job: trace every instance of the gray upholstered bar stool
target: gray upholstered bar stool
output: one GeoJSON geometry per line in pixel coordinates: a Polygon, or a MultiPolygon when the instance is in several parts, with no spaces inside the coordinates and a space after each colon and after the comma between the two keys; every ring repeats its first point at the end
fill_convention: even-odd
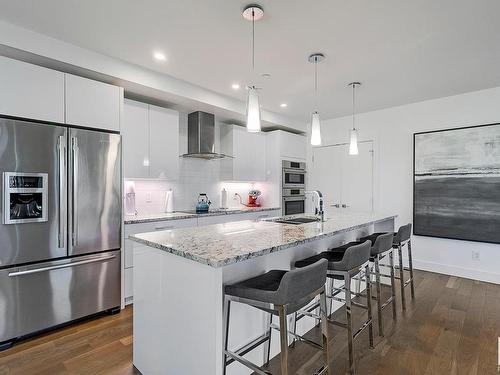
{"type": "MultiPolygon", "coordinates": [[[[401,226],[396,233],[394,233],[393,243],[392,247],[398,251],[398,264],[397,268],[399,271],[399,276],[394,277],[400,281],[401,299],[402,309],[406,311],[405,287],[410,285],[411,289],[411,296],[413,300],[415,296],[412,254],[411,241],[412,224],[408,222],[408,224],[401,226]],[[404,267],[403,258],[403,249],[405,245],[407,246],[408,258],[408,267],[404,267]],[[405,279],[404,271],[409,271],[410,275],[409,279],[405,279]]],[[[372,235],[368,236],[372,241],[379,236],[386,233],[373,233],[372,235]]],[[[393,266],[388,267],[394,268],[393,266]]]]}
{"type": "MultiPolygon", "coordinates": [[[[296,262],[295,267],[305,267],[312,263],[322,259],[328,259],[328,264],[327,277],[344,281],[344,285],[340,287],[332,287],[331,294],[326,297],[333,300],[345,303],[346,311],[346,323],[336,321],[329,317],[328,321],[333,324],[347,329],[348,337],[349,363],[351,375],[355,373],[355,366],[353,342],[364,329],[368,327],[370,348],[373,348],[373,331],[372,326],[371,293],[369,261],[371,246],[371,241],[366,241],[362,243],[355,242],[350,246],[345,249],[345,246],[331,249],[306,259],[296,262]],[[352,296],[359,297],[365,297],[351,290],[351,281],[354,277],[359,276],[363,268],[366,275],[366,305],[352,300],[352,296]],[[353,305],[367,310],[368,314],[367,320],[363,322],[361,326],[357,331],[353,333],[352,318],[352,307],[353,305]],[[339,294],[343,292],[346,298],[340,298],[339,294]]],[[[298,311],[298,315],[302,314],[302,311],[298,311]]]]}
{"type": "Polygon", "coordinates": [[[375,298],[377,302],[378,328],[380,336],[384,336],[383,329],[383,325],[382,310],[390,304],[392,304],[393,320],[397,317],[395,297],[396,291],[394,269],[393,242],[394,234],[392,233],[377,234],[364,237],[359,240],[362,241],[370,240],[372,244],[370,256],[370,263],[373,263],[374,272],[371,273],[375,275],[376,294],[375,298]],[[381,276],[388,276],[380,273],[380,261],[387,255],[389,255],[391,272],[389,276],[391,281],[391,296],[386,301],[382,303],[381,296],[381,276]]]}
{"type": "Polygon", "coordinates": [[[289,271],[273,270],[259,276],[234,284],[225,286],[224,305],[224,337],[223,375],[225,374],[227,366],[233,362],[238,361],[259,375],[271,374],[263,370],[259,366],[242,357],[247,353],[266,342],[270,345],[271,336],[270,331],[235,351],[228,350],[228,343],[230,312],[231,302],[243,303],[279,316],[280,327],[272,325],[272,328],[279,330],[280,334],[281,351],[280,355],[281,363],[281,375],[288,375],[288,338],[289,334],[323,351],[324,364],[317,374],[330,373],[329,369],[328,332],[327,328],[325,287],[328,262],[324,260],[320,260],[306,267],[289,271]],[[287,315],[294,313],[320,295],[320,316],[322,336],[322,343],[318,344],[288,330],[287,321],[287,315]]]}
{"type": "Polygon", "coordinates": [[[410,284],[411,290],[411,296],[413,300],[415,296],[412,255],[411,242],[411,237],[412,225],[413,224],[409,223],[405,225],[400,227],[397,232],[394,236],[393,247],[398,250],[399,270],[399,277],[401,288],[401,302],[403,310],[406,310],[406,303],[405,292],[404,288],[410,284]],[[408,260],[408,267],[404,267],[403,261],[402,250],[405,245],[407,246],[408,260]],[[404,270],[409,271],[410,275],[409,279],[405,280],[404,274],[404,270]]]}

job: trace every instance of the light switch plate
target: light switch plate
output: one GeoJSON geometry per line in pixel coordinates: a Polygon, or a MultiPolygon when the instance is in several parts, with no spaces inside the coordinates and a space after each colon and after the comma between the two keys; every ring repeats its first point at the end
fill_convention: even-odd
{"type": "Polygon", "coordinates": [[[146,195],[146,201],[147,203],[151,203],[152,201],[152,194],[151,192],[147,192],[146,195]]]}

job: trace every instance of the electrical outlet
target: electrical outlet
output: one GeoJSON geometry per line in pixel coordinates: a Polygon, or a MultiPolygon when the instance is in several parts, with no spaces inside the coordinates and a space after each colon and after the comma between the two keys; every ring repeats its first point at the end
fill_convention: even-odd
{"type": "Polygon", "coordinates": [[[151,192],[147,192],[146,195],[146,201],[147,203],[151,203],[152,201],[152,194],[151,192]]]}
{"type": "Polygon", "coordinates": [[[472,254],[472,260],[475,261],[480,261],[480,252],[478,251],[474,251],[473,249],[472,254]]]}

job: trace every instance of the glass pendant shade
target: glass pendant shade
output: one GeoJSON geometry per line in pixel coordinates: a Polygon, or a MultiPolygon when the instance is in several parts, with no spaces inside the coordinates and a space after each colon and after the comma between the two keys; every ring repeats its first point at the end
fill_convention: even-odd
{"type": "Polygon", "coordinates": [[[314,112],[312,113],[311,126],[311,145],[316,146],[322,145],[321,144],[321,129],[319,113],[318,112],[314,112]]]}
{"type": "Polygon", "coordinates": [[[247,104],[246,121],[247,119],[246,126],[248,132],[261,132],[261,115],[260,110],[258,93],[256,87],[249,87],[248,90],[247,104]]]}
{"type": "Polygon", "coordinates": [[[358,137],[357,130],[353,128],[353,129],[350,130],[350,135],[349,154],[352,155],[358,155],[358,137]]]}

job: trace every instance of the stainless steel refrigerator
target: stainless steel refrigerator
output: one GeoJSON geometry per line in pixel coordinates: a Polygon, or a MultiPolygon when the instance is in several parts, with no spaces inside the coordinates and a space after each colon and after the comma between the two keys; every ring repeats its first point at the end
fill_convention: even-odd
{"type": "Polygon", "coordinates": [[[120,306],[121,284],[120,268],[121,220],[121,135],[97,131],[4,118],[0,118],[0,172],[2,179],[0,190],[2,199],[0,233],[0,349],[7,347],[17,338],[103,311],[115,309],[120,306]]]}

